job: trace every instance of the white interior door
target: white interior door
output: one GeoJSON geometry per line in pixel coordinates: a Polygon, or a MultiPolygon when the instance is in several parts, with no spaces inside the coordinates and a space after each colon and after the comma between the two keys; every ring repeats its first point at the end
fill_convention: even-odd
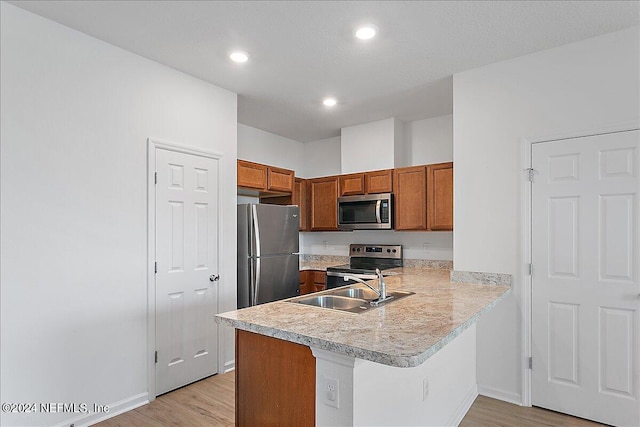
{"type": "Polygon", "coordinates": [[[214,316],[217,310],[217,281],[212,281],[218,273],[218,159],[209,158],[162,149],[156,149],[156,259],[157,263],[156,284],[156,342],[157,352],[156,375],[156,395],[160,394],[216,373],[218,364],[217,333],[214,316]]]}
{"type": "Polygon", "coordinates": [[[637,130],[610,134],[533,144],[532,153],[532,167],[536,172],[532,189],[532,351],[533,359],[532,382],[532,404],[538,406],[614,425],[625,426],[640,426],[639,378],[640,304],[639,260],[639,169],[640,134],[637,130]]]}

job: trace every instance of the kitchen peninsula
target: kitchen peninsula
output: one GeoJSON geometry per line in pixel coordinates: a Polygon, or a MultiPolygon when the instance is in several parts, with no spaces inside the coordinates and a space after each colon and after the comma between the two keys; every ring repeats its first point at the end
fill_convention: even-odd
{"type": "Polygon", "coordinates": [[[360,314],[348,313],[284,301],[280,301],[217,315],[216,320],[236,328],[236,425],[246,425],[276,421],[318,426],[331,425],[457,425],[477,395],[475,376],[475,322],[510,292],[510,286],[451,282],[449,270],[401,267],[385,271],[387,289],[409,291],[415,294],[360,314]],[[280,384],[270,390],[262,376],[275,375],[280,384]]]}

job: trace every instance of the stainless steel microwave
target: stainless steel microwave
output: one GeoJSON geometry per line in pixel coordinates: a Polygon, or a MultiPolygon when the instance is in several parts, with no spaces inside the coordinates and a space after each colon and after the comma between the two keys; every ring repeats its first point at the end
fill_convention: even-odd
{"type": "Polygon", "coordinates": [[[393,207],[393,196],[390,192],[381,194],[365,195],[347,196],[338,198],[338,228],[341,230],[363,230],[386,229],[392,229],[393,207]]]}

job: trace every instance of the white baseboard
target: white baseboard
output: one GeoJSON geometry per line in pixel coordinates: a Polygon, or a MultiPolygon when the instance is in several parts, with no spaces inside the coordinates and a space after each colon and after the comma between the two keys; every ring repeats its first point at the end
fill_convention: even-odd
{"type": "Polygon", "coordinates": [[[129,397],[108,406],[110,411],[103,413],[91,413],[72,418],[56,425],[55,427],[68,427],[73,424],[76,427],[83,427],[92,425],[141,406],[149,403],[148,394],[147,392],[129,397]]]}
{"type": "Polygon", "coordinates": [[[478,395],[478,388],[476,384],[473,387],[469,389],[463,400],[456,409],[449,420],[446,426],[452,426],[457,427],[462,421],[464,417],[469,410],[473,404],[475,400],[478,395]]]}
{"type": "Polygon", "coordinates": [[[522,398],[519,394],[506,391],[482,385],[478,385],[478,394],[488,397],[522,406],[522,398]]]}
{"type": "Polygon", "coordinates": [[[235,358],[234,360],[228,361],[227,360],[224,364],[223,372],[221,373],[225,374],[234,370],[235,370],[235,358]]]}

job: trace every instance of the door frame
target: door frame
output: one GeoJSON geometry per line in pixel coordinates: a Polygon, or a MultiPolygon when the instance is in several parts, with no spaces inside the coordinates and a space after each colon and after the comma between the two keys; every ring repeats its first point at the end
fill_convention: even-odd
{"type": "MultiPolygon", "coordinates": [[[[222,153],[201,149],[155,138],[149,137],[147,141],[147,221],[148,225],[147,234],[147,383],[148,401],[153,401],[156,397],[156,365],[155,361],[156,341],[156,292],[155,269],[156,251],[155,253],[156,239],[155,231],[156,225],[156,203],[155,180],[156,151],[160,149],[218,160],[222,158],[222,153]]],[[[217,211],[218,219],[217,223],[218,233],[218,273],[220,280],[215,288],[217,305],[216,312],[220,312],[220,289],[226,275],[224,269],[224,263],[220,262],[223,247],[222,222],[222,203],[218,202],[217,211]]],[[[221,367],[224,353],[222,332],[219,324],[217,324],[218,332],[218,362],[217,371],[222,372],[221,367]]],[[[221,200],[222,182],[222,175],[218,166],[216,179],[218,200],[221,200]]]]}
{"type": "MultiPolygon", "coordinates": [[[[587,129],[570,132],[521,139],[521,182],[520,187],[521,199],[520,203],[521,209],[521,236],[520,277],[522,285],[522,314],[521,318],[522,328],[521,334],[522,338],[521,345],[521,385],[522,406],[532,407],[531,372],[528,361],[531,356],[532,338],[532,323],[531,319],[532,313],[532,277],[529,271],[528,267],[532,260],[532,184],[529,180],[529,170],[532,166],[532,149],[534,144],[546,142],[556,142],[571,139],[615,133],[640,130],[640,118],[632,121],[628,121],[593,129],[587,129]]],[[[535,182],[535,172],[533,178],[535,182]]]]}

